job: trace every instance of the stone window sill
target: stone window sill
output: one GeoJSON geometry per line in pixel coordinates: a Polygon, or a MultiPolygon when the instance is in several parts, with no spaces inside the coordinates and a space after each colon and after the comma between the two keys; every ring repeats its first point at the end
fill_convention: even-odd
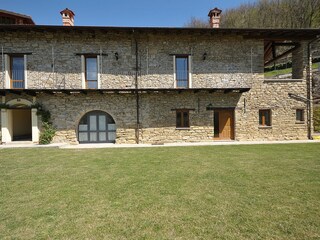
{"type": "Polygon", "coordinates": [[[190,127],[180,127],[178,128],[177,126],[176,130],[190,130],[190,127]]]}
{"type": "Polygon", "coordinates": [[[272,126],[259,126],[259,129],[272,129],[272,126]]]}
{"type": "Polygon", "coordinates": [[[296,121],[295,124],[305,124],[305,121],[296,121]]]}

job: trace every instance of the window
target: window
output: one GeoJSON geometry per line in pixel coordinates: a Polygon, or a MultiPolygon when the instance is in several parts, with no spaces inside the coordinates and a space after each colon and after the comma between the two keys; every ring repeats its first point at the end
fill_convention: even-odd
{"type": "Polygon", "coordinates": [[[188,128],[190,127],[189,122],[189,110],[176,110],[176,128],[188,128]]]}
{"type": "Polygon", "coordinates": [[[265,110],[259,110],[259,125],[262,126],[271,126],[271,110],[269,109],[265,110]]]}
{"type": "Polygon", "coordinates": [[[299,122],[304,122],[304,110],[302,109],[297,109],[296,112],[296,121],[299,122]]]}
{"type": "Polygon", "coordinates": [[[11,88],[16,89],[21,89],[25,88],[25,69],[24,56],[22,55],[20,56],[11,56],[10,68],[10,72],[11,88]]]}
{"type": "Polygon", "coordinates": [[[189,57],[187,56],[175,56],[175,68],[176,86],[178,88],[188,88],[189,86],[189,57]]]}
{"type": "Polygon", "coordinates": [[[97,89],[98,87],[98,64],[97,57],[86,57],[85,60],[85,74],[86,88],[91,89],[97,89]]]}
{"type": "Polygon", "coordinates": [[[108,114],[104,112],[100,111],[93,111],[86,114],[80,121],[78,128],[78,139],[80,143],[115,143],[116,137],[116,127],[114,119],[108,114]]]}

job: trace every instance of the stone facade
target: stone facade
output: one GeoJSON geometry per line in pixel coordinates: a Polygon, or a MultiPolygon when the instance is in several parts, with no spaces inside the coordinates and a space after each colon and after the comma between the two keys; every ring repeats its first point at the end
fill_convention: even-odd
{"type": "MultiPolygon", "coordinates": [[[[32,31],[27,33],[23,32],[7,33],[3,35],[0,41],[4,53],[31,53],[27,55],[28,89],[55,89],[59,88],[74,89],[81,89],[81,54],[96,53],[100,58],[100,69],[101,89],[115,89],[134,88],[136,60],[135,51],[135,40],[128,34],[83,33],[79,34],[63,33],[41,33],[32,31]],[[117,61],[115,57],[116,52],[119,57],[117,61]]],[[[173,54],[191,54],[192,88],[247,87],[251,85],[252,72],[258,72],[263,65],[263,46],[262,41],[244,40],[240,36],[227,37],[211,36],[208,41],[208,36],[201,36],[187,35],[182,37],[178,35],[168,36],[159,34],[151,35],[146,34],[139,37],[138,48],[139,88],[174,88],[173,54]],[[230,45],[237,51],[228,51],[230,45]],[[207,58],[203,60],[203,53],[207,53],[207,58]]],[[[2,75],[0,85],[4,86],[4,79],[2,75]]],[[[2,65],[2,58],[0,64],[2,65]]]]}
{"type": "Polygon", "coordinates": [[[136,143],[138,134],[140,143],[213,141],[213,111],[206,108],[210,104],[215,108],[234,108],[235,120],[234,128],[236,140],[282,140],[307,139],[307,121],[296,122],[296,109],[308,109],[305,103],[289,96],[293,94],[303,97],[307,96],[307,86],[304,74],[304,68],[307,58],[303,47],[293,54],[296,67],[293,72],[300,79],[290,80],[265,80],[263,75],[264,61],[264,40],[246,38],[236,35],[218,35],[186,33],[182,34],[166,33],[145,33],[137,35],[114,31],[105,32],[96,30],[78,32],[60,31],[46,32],[29,30],[31,31],[2,32],[0,44],[3,48],[3,56],[0,60],[2,71],[0,78],[0,88],[6,88],[5,54],[26,53],[28,89],[82,89],[82,68],[81,55],[94,54],[99,56],[100,89],[135,89],[136,45],[138,56],[138,70],[137,79],[139,89],[152,89],[154,91],[139,93],[139,111],[140,125],[137,133],[137,113],[136,96],[134,92],[120,93],[108,93],[90,92],[86,94],[76,91],[70,94],[60,93],[49,94],[41,91],[35,97],[25,94],[7,93],[3,99],[4,103],[16,98],[21,98],[40,103],[43,107],[51,112],[53,123],[57,131],[54,142],[78,143],[77,131],[80,119],[87,113],[94,110],[104,111],[112,116],[116,124],[116,143],[136,143]],[[173,56],[179,54],[187,54],[191,56],[191,87],[198,91],[180,91],[156,92],[155,89],[173,89],[175,85],[173,56]],[[190,109],[190,129],[176,129],[176,109],[190,109]],[[270,109],[272,114],[272,127],[259,127],[259,109],[270,109]],[[228,88],[250,88],[249,92],[237,92],[211,91],[207,89],[225,89],[228,88]]]}

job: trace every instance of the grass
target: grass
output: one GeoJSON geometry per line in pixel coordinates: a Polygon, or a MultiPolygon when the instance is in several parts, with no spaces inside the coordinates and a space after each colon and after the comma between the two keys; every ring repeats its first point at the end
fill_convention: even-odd
{"type": "Polygon", "coordinates": [[[118,149],[67,150],[49,149],[0,149],[0,239],[320,239],[320,143],[310,144],[231,146],[189,147],[118,149]]]}
{"type": "MultiPolygon", "coordinates": [[[[292,68],[287,68],[285,69],[280,69],[267,72],[264,73],[265,78],[269,78],[276,77],[279,75],[291,74],[292,72],[292,68]]],[[[312,65],[312,69],[318,69],[319,67],[319,63],[313,63],[312,65]]]]}

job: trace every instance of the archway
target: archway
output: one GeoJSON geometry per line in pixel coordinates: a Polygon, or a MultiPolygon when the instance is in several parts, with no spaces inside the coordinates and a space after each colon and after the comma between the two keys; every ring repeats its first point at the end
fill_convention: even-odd
{"type": "Polygon", "coordinates": [[[38,120],[36,114],[37,110],[31,108],[32,102],[25,99],[14,99],[7,102],[6,105],[9,107],[6,109],[1,109],[1,126],[2,142],[8,143],[14,141],[29,141],[38,142],[39,137],[38,120]]]}
{"type": "Polygon", "coordinates": [[[114,120],[111,115],[105,112],[101,111],[92,111],[85,114],[81,119],[78,126],[78,139],[79,143],[115,143],[116,137],[116,125],[114,120]]]}

